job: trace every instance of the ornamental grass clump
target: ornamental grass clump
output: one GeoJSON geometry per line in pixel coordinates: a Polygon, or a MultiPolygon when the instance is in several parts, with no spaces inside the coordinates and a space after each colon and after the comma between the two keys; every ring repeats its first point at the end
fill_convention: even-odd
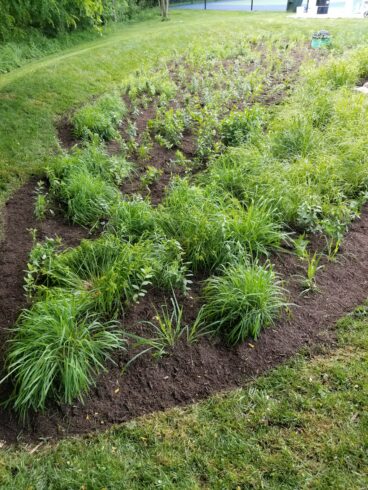
{"type": "Polygon", "coordinates": [[[65,180],[61,182],[57,192],[59,199],[66,205],[68,218],[74,223],[92,228],[98,225],[100,220],[105,219],[109,214],[110,206],[117,201],[119,194],[117,188],[107,182],[100,176],[95,177],[84,170],[75,169],[65,180]]]}
{"type": "Polygon", "coordinates": [[[101,371],[105,370],[105,366],[113,350],[123,348],[124,344],[121,334],[114,323],[103,323],[95,316],[87,312],[83,297],[58,291],[45,300],[34,304],[32,308],[23,312],[13,330],[6,357],[7,378],[11,379],[14,387],[10,402],[18,414],[24,419],[29,410],[44,410],[48,400],[52,399],[62,403],[71,403],[76,399],[83,400],[83,396],[94,383],[95,376],[101,371]]]}
{"type": "Polygon", "coordinates": [[[200,313],[200,318],[207,328],[223,336],[228,343],[232,345],[242,342],[248,337],[257,338],[262,329],[271,325],[277,316],[281,308],[285,306],[284,297],[284,291],[275,273],[269,264],[265,266],[259,264],[238,263],[223,268],[223,274],[209,278],[206,283],[204,289],[205,304],[200,313]]]}
{"type": "Polygon", "coordinates": [[[227,237],[229,241],[238,242],[244,250],[249,256],[258,257],[262,255],[268,255],[269,251],[279,249],[283,241],[287,241],[288,235],[282,230],[282,226],[278,219],[278,211],[266,200],[256,203],[251,201],[245,209],[236,199],[232,199],[227,209],[227,237]]]}
{"type": "Polygon", "coordinates": [[[205,189],[191,184],[185,179],[176,179],[157,215],[158,224],[167,236],[176,240],[180,243],[185,253],[186,260],[192,264],[193,269],[197,270],[202,269],[211,269],[226,261],[229,251],[226,245],[226,219],[221,197],[211,196],[207,194],[205,189]]]}
{"type": "Polygon", "coordinates": [[[60,287],[68,288],[72,291],[83,296],[88,304],[89,309],[101,315],[107,315],[111,317],[117,317],[127,305],[137,301],[146,294],[146,287],[150,284],[153,271],[150,258],[152,248],[151,243],[143,241],[135,244],[127,242],[122,242],[115,236],[107,234],[96,240],[83,240],[79,247],[65,252],[57,257],[58,269],[64,269],[66,272],[65,276],[75,278],[74,282],[64,283],[62,276],[59,280],[60,287]]]}
{"type": "Polygon", "coordinates": [[[96,135],[104,140],[111,140],[120,136],[117,129],[127,111],[126,107],[121,97],[117,94],[106,94],[91,104],[85,106],[78,110],[73,116],[71,120],[76,137],[86,139],[91,139],[96,135]]]}
{"type": "Polygon", "coordinates": [[[149,201],[144,199],[139,196],[134,196],[130,199],[122,199],[116,202],[110,210],[109,218],[107,226],[107,231],[113,233],[122,240],[128,240],[133,242],[138,240],[145,236],[150,236],[154,233],[156,222],[155,211],[149,201]]]}
{"type": "Polygon", "coordinates": [[[129,178],[134,170],[134,166],[131,162],[127,161],[123,155],[115,156],[110,156],[107,152],[106,148],[98,141],[93,140],[92,142],[85,142],[82,147],[75,148],[68,154],[59,155],[50,162],[47,168],[47,176],[52,184],[67,178],[70,174],[76,170],[83,170],[95,177],[100,177],[109,182],[118,185],[122,184],[125,179],[129,178]]]}

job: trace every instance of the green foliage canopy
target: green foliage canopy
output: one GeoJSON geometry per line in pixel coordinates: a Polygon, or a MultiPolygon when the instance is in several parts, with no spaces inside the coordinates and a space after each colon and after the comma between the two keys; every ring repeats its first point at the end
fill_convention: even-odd
{"type": "Polygon", "coordinates": [[[6,39],[11,37],[25,29],[34,28],[38,29],[48,35],[54,35],[61,31],[73,29],[80,27],[84,28],[93,27],[97,27],[110,20],[116,21],[131,17],[131,16],[138,7],[143,5],[140,0],[0,0],[0,6],[2,14],[2,21],[0,27],[0,39],[6,39]]]}

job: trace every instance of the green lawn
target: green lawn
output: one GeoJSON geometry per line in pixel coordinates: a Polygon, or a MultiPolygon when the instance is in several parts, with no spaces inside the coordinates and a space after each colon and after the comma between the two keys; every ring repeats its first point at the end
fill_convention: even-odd
{"type": "Polygon", "coordinates": [[[111,490],[153,488],[178,489],[365,489],[368,484],[368,415],[368,338],[366,310],[361,310],[340,323],[338,348],[309,359],[308,355],[301,355],[244,388],[184,409],[176,409],[139,419],[100,435],[63,441],[54,446],[44,445],[32,454],[27,454],[33,447],[4,450],[0,453],[0,489],[107,489],[111,490]]]}

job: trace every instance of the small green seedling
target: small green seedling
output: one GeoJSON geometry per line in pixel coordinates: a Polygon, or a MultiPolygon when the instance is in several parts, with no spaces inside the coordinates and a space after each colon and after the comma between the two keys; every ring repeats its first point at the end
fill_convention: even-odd
{"type": "Polygon", "coordinates": [[[163,173],[163,170],[153,166],[149,165],[146,170],[146,171],[142,176],[140,180],[141,184],[143,188],[147,187],[157,181],[163,173]]]}
{"type": "Polygon", "coordinates": [[[153,328],[154,337],[142,337],[137,335],[126,333],[127,336],[133,340],[133,348],[145,347],[145,348],[132,358],[125,367],[126,368],[135,360],[142,355],[148,352],[152,352],[154,358],[160,358],[166,354],[168,349],[172,349],[175,345],[182,334],[187,330],[183,323],[183,307],[179,305],[175,293],[171,299],[172,310],[170,314],[167,303],[161,307],[161,311],[155,310],[154,321],[145,321],[141,323],[153,328]]]}
{"type": "Polygon", "coordinates": [[[331,262],[335,262],[337,259],[337,255],[340,249],[342,238],[332,238],[328,240],[326,237],[326,243],[327,255],[326,253],[327,259],[331,262]]]}
{"type": "Polygon", "coordinates": [[[45,191],[45,185],[43,181],[39,181],[37,184],[35,192],[36,194],[36,199],[35,204],[34,213],[37,219],[37,220],[41,221],[45,219],[48,208],[48,201],[47,194],[45,191]]]}
{"type": "Polygon", "coordinates": [[[319,290],[316,283],[316,275],[318,271],[324,266],[319,265],[321,257],[316,251],[312,256],[310,254],[308,257],[308,261],[307,272],[306,276],[303,280],[302,285],[303,283],[303,293],[314,292],[319,290]]]}
{"type": "Polygon", "coordinates": [[[307,260],[309,257],[308,249],[309,241],[305,239],[305,235],[303,234],[301,235],[300,235],[294,240],[294,244],[295,252],[298,257],[303,260],[307,260]]]}

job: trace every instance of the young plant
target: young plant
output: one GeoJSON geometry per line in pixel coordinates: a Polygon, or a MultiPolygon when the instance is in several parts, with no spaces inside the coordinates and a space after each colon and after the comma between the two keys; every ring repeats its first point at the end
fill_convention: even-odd
{"type": "Polygon", "coordinates": [[[226,118],[222,120],[220,130],[221,139],[226,146],[239,146],[247,142],[251,134],[261,129],[264,117],[263,113],[259,107],[255,106],[256,107],[248,108],[241,112],[231,112],[226,118]]]}
{"type": "Polygon", "coordinates": [[[211,331],[206,325],[202,319],[202,308],[193,323],[185,326],[186,339],[189,344],[192,344],[198,341],[200,337],[211,334],[211,331]]]}
{"type": "Polygon", "coordinates": [[[304,234],[302,234],[292,241],[294,246],[296,255],[302,260],[307,260],[309,257],[308,249],[309,241],[306,239],[304,234]]]}
{"type": "Polygon", "coordinates": [[[141,186],[144,188],[148,187],[154,183],[159,180],[159,179],[163,173],[163,170],[158,168],[154,166],[148,165],[144,174],[140,177],[141,186]]]}
{"type": "Polygon", "coordinates": [[[181,142],[184,130],[190,126],[191,119],[186,112],[180,109],[176,110],[172,108],[168,110],[164,107],[158,111],[156,117],[148,122],[148,127],[158,136],[162,139],[160,144],[167,147],[167,143],[172,146],[178,146],[181,142]]]}
{"type": "Polygon", "coordinates": [[[337,238],[332,237],[328,239],[326,236],[327,259],[331,262],[333,262],[337,260],[337,255],[340,249],[342,239],[341,237],[337,238]]]}
{"type": "Polygon", "coordinates": [[[151,257],[151,263],[154,270],[152,282],[159,287],[169,291],[178,290],[185,294],[189,291],[192,282],[190,278],[192,275],[188,269],[189,264],[184,262],[184,251],[178,241],[174,239],[170,239],[157,235],[152,238],[153,242],[151,257]]]}
{"type": "Polygon", "coordinates": [[[150,156],[150,152],[152,148],[152,144],[150,144],[142,143],[137,149],[137,155],[140,160],[144,161],[148,160],[150,156]]]}
{"type": "Polygon", "coordinates": [[[24,288],[29,299],[33,297],[40,288],[48,287],[50,285],[49,280],[54,271],[54,266],[56,253],[60,250],[62,241],[61,238],[46,238],[44,243],[36,242],[35,236],[33,240],[34,245],[31,251],[27,265],[27,270],[25,276],[25,281],[24,288]]]}
{"type": "Polygon", "coordinates": [[[170,161],[174,165],[178,165],[182,167],[187,171],[190,171],[194,169],[195,163],[191,160],[187,158],[186,157],[180,150],[176,150],[175,154],[175,158],[170,161]]]}
{"type": "Polygon", "coordinates": [[[10,339],[6,360],[7,375],[3,380],[10,378],[15,386],[10,402],[15,410],[24,419],[29,411],[44,410],[47,401],[53,399],[61,403],[71,403],[77,398],[82,400],[83,396],[94,382],[95,377],[98,372],[105,369],[105,364],[113,350],[123,348],[124,342],[119,331],[112,323],[102,324],[96,317],[86,313],[85,305],[80,297],[63,293],[51,295],[44,301],[36,303],[31,310],[26,310],[22,313],[10,339]]]}
{"type": "Polygon", "coordinates": [[[271,325],[281,309],[286,306],[284,299],[284,291],[270,264],[264,266],[257,263],[252,264],[240,263],[236,265],[231,265],[222,269],[223,275],[209,278],[205,284],[204,291],[205,304],[200,313],[200,320],[205,323],[208,329],[223,335],[228,343],[232,345],[242,342],[250,336],[256,339],[260,333],[261,329],[271,325]]]}
{"type": "Polygon", "coordinates": [[[180,337],[184,333],[186,328],[183,324],[183,307],[179,306],[175,293],[171,299],[171,312],[170,312],[167,304],[163,305],[160,312],[155,309],[155,322],[147,321],[142,323],[152,328],[153,337],[142,337],[131,334],[125,334],[134,341],[133,346],[135,348],[143,347],[144,349],[131,359],[128,364],[132,362],[138,357],[143,354],[152,351],[155,358],[159,358],[166,354],[168,349],[172,349],[175,345],[180,337]]]}
{"type": "Polygon", "coordinates": [[[44,183],[43,181],[39,181],[36,188],[35,193],[36,191],[36,197],[34,213],[37,219],[37,220],[41,221],[45,219],[48,207],[48,200],[47,195],[45,192],[45,188],[44,183]]]}
{"type": "Polygon", "coordinates": [[[316,282],[316,275],[318,271],[323,267],[319,265],[319,263],[322,255],[318,255],[316,251],[313,255],[309,255],[308,258],[306,277],[302,279],[303,293],[314,292],[318,290],[316,282]]]}

